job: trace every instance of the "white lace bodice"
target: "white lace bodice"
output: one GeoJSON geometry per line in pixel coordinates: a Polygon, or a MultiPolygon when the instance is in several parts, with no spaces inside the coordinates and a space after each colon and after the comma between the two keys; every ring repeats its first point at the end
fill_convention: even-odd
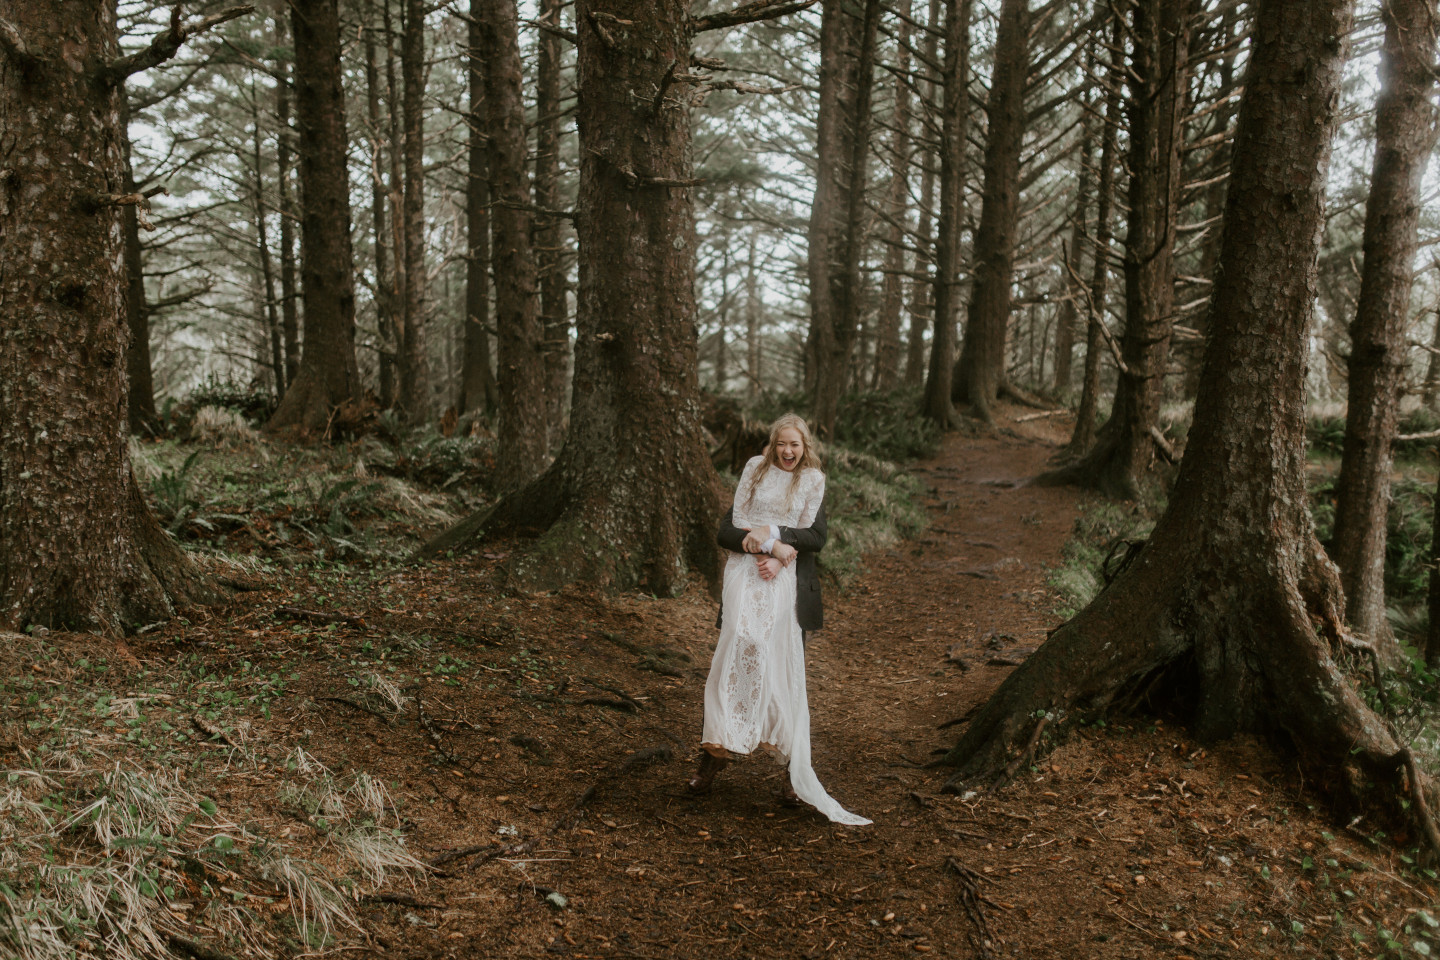
{"type": "Polygon", "coordinates": [[[750,489],[752,478],[764,459],[756,455],[747,462],[736,490],[734,505],[734,526],[741,528],[753,528],[759,525],[770,524],[794,528],[805,528],[811,526],[822,502],[825,488],[825,474],[818,469],[805,468],[791,493],[792,474],[773,466],[768,470],[751,498],[750,489]]]}

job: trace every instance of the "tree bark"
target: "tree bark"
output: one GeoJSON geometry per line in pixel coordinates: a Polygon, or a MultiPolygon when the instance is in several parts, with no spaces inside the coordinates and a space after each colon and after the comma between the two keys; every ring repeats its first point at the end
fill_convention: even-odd
{"type": "Polygon", "coordinates": [[[1122,692],[1164,683],[1164,696],[1193,714],[1192,731],[1204,741],[1250,732],[1280,732],[1335,792],[1374,811],[1365,780],[1399,786],[1414,764],[1408,750],[1366,706],[1337,660],[1345,649],[1338,578],[1315,537],[1306,488],[1304,410],[1307,337],[1314,310],[1326,171],[1348,22],[1348,0],[1260,0],[1235,145],[1230,196],[1208,347],[1190,440],[1168,508],[1139,556],[1078,616],[1064,625],[996,690],[946,760],[960,767],[946,787],[955,791],[1015,769],[1014,752],[1026,750],[1039,718],[1060,728],[1078,712],[1112,703],[1122,692]]]}
{"type": "Polygon", "coordinates": [[[822,10],[820,104],[817,126],[817,164],[816,185],[808,233],[811,322],[806,348],[813,399],[812,427],[823,437],[833,432],[840,397],[845,391],[859,323],[860,259],[865,240],[863,198],[868,162],[871,89],[880,6],[879,0],[865,0],[860,16],[846,10],[847,0],[826,0],[822,10]]]}
{"type": "Polygon", "coordinates": [[[969,84],[969,36],[973,0],[947,0],[940,158],[940,208],[936,229],[934,294],[932,298],[934,318],[929,369],[922,406],[922,413],[945,430],[956,421],[952,402],[960,255],[961,223],[964,211],[961,203],[967,141],[969,84]]]}
{"type": "Polygon", "coordinates": [[[424,99],[426,72],[424,39],[426,4],[423,0],[405,0],[401,45],[402,108],[404,120],[403,159],[404,163],[403,214],[405,225],[403,251],[404,264],[403,293],[405,307],[402,322],[404,326],[398,359],[399,387],[398,407],[407,423],[417,425],[429,421],[434,413],[426,332],[426,296],[424,196],[425,182],[424,153],[425,144],[424,99]]]}
{"type": "Polygon", "coordinates": [[[1104,97],[1104,119],[1096,190],[1097,203],[1092,274],[1085,296],[1087,312],[1086,352],[1081,395],[1077,408],[1076,423],[1064,453],[1079,456],[1090,450],[1095,441],[1096,415],[1100,385],[1100,365],[1104,352],[1101,325],[1105,323],[1105,305],[1108,288],[1114,167],[1118,143],[1119,93],[1122,80],[1121,65],[1124,24],[1116,17],[1112,30],[1108,76],[1104,97]]]}
{"type": "Polygon", "coordinates": [[[1391,442],[1397,427],[1399,398],[1407,352],[1405,332],[1409,317],[1423,174],[1435,142],[1434,73],[1437,6],[1434,0],[1390,0],[1381,7],[1386,26],[1380,69],[1381,88],[1376,103],[1376,144],[1363,238],[1364,260],[1357,312],[1350,329],[1352,349],[1348,365],[1348,400],[1344,446],[1336,491],[1336,511],[1331,553],[1339,568],[1347,602],[1347,616],[1354,630],[1371,641],[1386,661],[1397,666],[1404,658],[1389,627],[1385,611],[1384,567],[1392,462],[1391,442]]]}
{"type": "Polygon", "coordinates": [[[972,415],[987,422],[992,421],[991,404],[996,399],[1005,376],[1005,347],[1018,228],[1021,152],[1025,128],[1024,96],[1029,62],[1029,0],[1002,0],[994,52],[994,68],[986,110],[988,120],[981,216],[974,242],[974,278],[962,351],[953,373],[952,396],[956,402],[970,402],[972,415]]]}
{"type": "Polygon", "coordinates": [[[903,272],[905,265],[905,229],[911,148],[910,55],[910,0],[898,0],[899,18],[892,123],[890,150],[890,179],[884,204],[888,218],[881,297],[875,332],[875,359],[872,386],[880,390],[890,390],[898,384],[900,367],[900,330],[903,301],[903,272]]]}
{"type": "Polygon", "coordinates": [[[459,413],[487,413],[498,408],[498,391],[491,361],[489,283],[490,249],[490,199],[485,91],[485,46],[482,25],[481,0],[472,0],[468,25],[468,48],[467,53],[469,100],[467,159],[466,223],[467,233],[465,312],[459,413]]]}
{"type": "Polygon", "coordinates": [[[387,192],[383,170],[385,134],[382,124],[380,83],[375,40],[376,30],[371,1],[366,1],[361,32],[365,66],[367,117],[370,146],[370,170],[372,237],[375,267],[375,296],[380,406],[388,410],[395,401],[395,367],[393,349],[394,310],[396,285],[391,265],[391,238],[387,224],[387,192]]]}
{"type": "MultiPolygon", "coordinates": [[[[932,223],[934,212],[934,191],[938,162],[936,151],[930,144],[934,139],[934,123],[922,122],[921,129],[924,134],[919,146],[921,174],[915,263],[910,295],[910,320],[907,341],[905,380],[907,386],[921,386],[926,375],[924,332],[932,323],[933,261],[932,223]]],[[[938,62],[938,45],[936,34],[941,25],[940,0],[930,0],[927,23],[928,27],[921,46],[925,60],[919,68],[922,74],[920,106],[922,117],[932,117],[936,111],[935,96],[937,84],[931,64],[938,62]]]]}
{"type": "MultiPolygon", "coordinates": [[[[296,379],[301,361],[300,330],[295,264],[295,223],[298,219],[291,193],[292,159],[290,115],[291,91],[290,64],[293,59],[293,50],[290,57],[277,59],[276,108],[279,127],[277,134],[277,184],[279,201],[281,314],[285,351],[285,383],[290,385],[296,379]]],[[[277,46],[285,47],[288,28],[284,16],[277,13],[273,20],[277,46]]]]}
{"type": "Polygon", "coordinates": [[[326,430],[337,407],[362,404],[363,396],[354,346],[355,304],[350,224],[349,182],[346,164],[347,139],[341,76],[339,15],[336,0],[291,0],[292,26],[296,49],[307,51],[295,61],[299,184],[303,198],[301,225],[301,279],[305,324],[300,370],[266,428],[272,432],[320,433],[326,430]]]}
{"type": "Polygon", "coordinates": [[[1180,139],[1189,31],[1189,0],[1144,0],[1133,7],[1131,60],[1128,78],[1129,167],[1128,226],[1125,243],[1126,323],[1121,345],[1122,366],[1110,418],[1092,450],[1076,464],[1043,478],[1045,482],[1072,482],[1119,497],[1136,498],[1157,454],[1155,439],[1173,321],[1174,241],[1180,198],[1180,139]]]}
{"type": "MultiPolygon", "coordinates": [[[[555,449],[563,437],[562,427],[570,349],[564,245],[563,219],[550,211],[560,210],[559,169],[561,125],[561,36],[542,29],[537,34],[536,99],[536,145],[534,187],[535,216],[534,251],[540,296],[546,410],[545,421],[550,439],[547,448],[555,449]]],[[[559,27],[564,0],[542,0],[539,20],[559,27]]]]}
{"type": "Polygon", "coordinates": [[[30,626],[111,632],[171,616],[177,607],[215,600],[214,588],[159,526],[135,483],[127,445],[127,290],[122,209],[127,181],[123,122],[123,81],[108,69],[119,53],[114,6],[49,2],[0,3],[0,15],[27,44],[23,55],[10,46],[0,53],[0,128],[6,132],[5,172],[0,186],[0,401],[0,621],[0,627],[18,631],[30,626]]]}
{"type": "Polygon", "coordinates": [[[1079,279],[1083,263],[1083,245],[1086,232],[1086,219],[1089,211],[1092,164],[1094,160],[1094,124],[1088,110],[1082,121],[1082,141],[1077,178],[1075,208],[1070,239],[1064,253],[1065,275],[1063,279],[1064,297],[1056,317],[1055,344],[1055,363],[1052,389],[1057,398],[1070,395],[1075,332],[1075,323],[1084,299],[1083,283],[1079,279]]]}
{"type": "Polygon", "coordinates": [[[287,384],[283,337],[276,291],[275,274],[266,220],[267,214],[264,194],[263,137],[257,92],[252,87],[251,98],[253,130],[252,158],[254,180],[252,184],[254,225],[256,230],[256,245],[260,268],[264,299],[259,318],[266,328],[271,352],[271,364],[277,402],[283,398],[287,384]]]}
{"type": "Polygon", "coordinates": [[[695,572],[713,580],[718,570],[713,528],[722,495],[703,440],[696,369],[695,232],[689,187],[688,128],[684,105],[663,97],[669,71],[690,61],[690,22],[684,0],[578,0],[577,9],[579,88],[580,183],[576,225],[580,250],[574,404],[565,446],[546,473],[490,511],[471,517],[425,546],[427,553],[474,544],[478,536],[517,530],[543,531],[541,538],[514,563],[514,574],[524,582],[551,588],[580,579],[614,588],[673,593],[695,572]]]}
{"type": "Polygon", "coordinates": [[[531,247],[530,197],[526,181],[526,149],[521,59],[518,40],[518,15],[515,0],[485,0],[482,22],[486,55],[485,98],[488,122],[490,192],[492,197],[493,267],[498,357],[498,465],[501,487],[512,490],[542,471],[548,450],[548,437],[544,343],[536,279],[536,264],[531,247]]]}
{"type": "Polygon", "coordinates": [[[386,81],[389,129],[389,188],[387,192],[393,260],[392,287],[389,295],[391,327],[388,333],[396,383],[393,395],[382,395],[382,404],[387,410],[400,405],[399,369],[403,363],[405,337],[409,329],[405,296],[406,280],[406,220],[403,201],[404,177],[403,151],[404,133],[401,105],[401,90],[396,70],[397,56],[395,51],[397,38],[393,25],[389,0],[381,0],[383,30],[386,36],[386,81]]]}
{"type": "MultiPolygon", "coordinates": [[[[138,212],[134,204],[122,207],[124,238],[124,258],[126,281],[125,310],[129,335],[126,355],[129,386],[127,406],[129,432],[138,435],[155,433],[159,425],[159,418],[155,407],[149,326],[149,310],[145,288],[138,212]]],[[[124,168],[122,193],[133,196],[138,190],[133,175],[131,143],[128,134],[128,104],[122,94],[120,128],[123,138],[124,168]]]]}
{"type": "Polygon", "coordinates": [[[758,396],[762,380],[761,334],[760,326],[763,304],[759,291],[757,268],[757,230],[751,229],[749,238],[746,280],[747,389],[745,394],[752,401],[758,396]]]}

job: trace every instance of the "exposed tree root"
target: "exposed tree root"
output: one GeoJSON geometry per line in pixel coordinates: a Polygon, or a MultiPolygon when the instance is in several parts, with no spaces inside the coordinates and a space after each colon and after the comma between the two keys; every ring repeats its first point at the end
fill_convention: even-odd
{"type": "Polygon", "coordinates": [[[1435,787],[1419,771],[1412,752],[1363,701],[1331,652],[1350,648],[1325,635],[1334,630],[1333,572],[1295,576],[1294,585],[1257,582],[1253,567],[1203,571],[1162,548],[1145,550],[1085,611],[1063,626],[995,691],[942,763],[957,767],[944,790],[993,789],[1009,781],[1032,755],[1044,731],[1061,729],[1075,711],[1112,708],[1123,690],[1155,682],[1161,673],[1198,696],[1191,728],[1200,740],[1224,739],[1242,732],[1280,733],[1310,767],[1326,771],[1323,781],[1339,784],[1331,799],[1340,806],[1375,803],[1369,791],[1378,787],[1392,798],[1397,817],[1410,821],[1428,848],[1440,859],[1440,833],[1428,798],[1435,787]]]}

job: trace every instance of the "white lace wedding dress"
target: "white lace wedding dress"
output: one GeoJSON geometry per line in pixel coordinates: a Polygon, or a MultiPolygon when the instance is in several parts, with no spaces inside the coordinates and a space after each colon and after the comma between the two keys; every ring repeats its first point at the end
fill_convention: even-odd
{"type": "MultiPolygon", "coordinates": [[[[833,821],[849,825],[864,825],[872,822],[846,810],[823,789],[812,767],[802,631],[796,617],[796,570],[793,562],[770,581],[761,580],[754,555],[730,553],[724,573],[722,625],[705,690],[703,745],[722,747],[734,754],[748,754],[765,745],[787,760],[794,793],[833,821]]],[[[811,526],[824,496],[825,475],[817,469],[805,469],[791,495],[792,474],[774,467],[767,471],[752,499],[747,503],[751,479],[763,458],[755,456],[746,465],[734,500],[734,525],[741,528],[759,528],[768,524],[798,528],[811,526]]]]}

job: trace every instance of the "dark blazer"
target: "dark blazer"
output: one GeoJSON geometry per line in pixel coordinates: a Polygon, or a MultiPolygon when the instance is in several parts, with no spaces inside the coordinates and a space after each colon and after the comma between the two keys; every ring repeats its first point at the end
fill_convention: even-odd
{"type": "MultiPolygon", "coordinates": [[[[796,559],[797,591],[796,612],[799,626],[806,632],[821,629],[823,622],[823,607],[821,587],[816,567],[816,556],[828,540],[825,507],[822,501],[811,526],[806,528],[780,527],[781,541],[795,547],[798,553],[796,559]]],[[[722,548],[736,552],[743,552],[743,542],[747,532],[733,526],[733,506],[721,520],[716,540],[722,548]]],[[[720,616],[715,625],[720,626],[720,616]]]]}

